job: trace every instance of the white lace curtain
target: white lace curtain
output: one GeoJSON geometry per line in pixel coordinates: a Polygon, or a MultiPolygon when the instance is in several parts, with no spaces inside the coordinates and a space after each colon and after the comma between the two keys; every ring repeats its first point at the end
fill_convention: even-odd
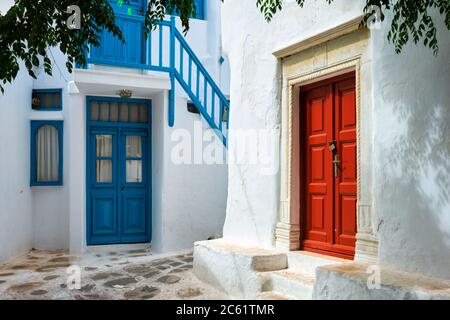
{"type": "MultiPolygon", "coordinates": [[[[113,180],[113,170],[112,135],[96,135],[96,154],[97,158],[96,163],[96,179],[98,183],[111,183],[113,180]]],[[[126,182],[129,183],[138,183],[142,182],[142,159],[142,137],[138,136],[126,136],[126,182]]]]}
{"type": "MultiPolygon", "coordinates": [[[[112,158],[112,135],[96,135],[96,147],[97,157],[101,157],[112,158]]],[[[97,182],[104,183],[112,182],[112,160],[97,160],[96,167],[96,172],[97,182]]]]}
{"type": "Polygon", "coordinates": [[[36,140],[36,144],[37,172],[37,182],[57,182],[59,179],[58,166],[59,168],[59,151],[58,130],[54,126],[46,125],[39,128],[37,132],[36,140]]]}
{"type": "MultiPolygon", "coordinates": [[[[126,164],[126,179],[127,183],[142,183],[142,160],[135,159],[131,160],[127,159],[126,164]]],[[[142,136],[126,136],[126,154],[127,158],[142,158],[142,136]]]]}

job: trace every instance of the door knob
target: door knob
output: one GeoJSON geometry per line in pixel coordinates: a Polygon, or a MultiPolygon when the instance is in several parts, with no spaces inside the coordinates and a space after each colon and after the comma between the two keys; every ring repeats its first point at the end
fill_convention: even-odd
{"type": "Polygon", "coordinates": [[[329,148],[331,152],[335,152],[333,151],[337,150],[336,142],[335,140],[331,140],[329,143],[329,148]]]}

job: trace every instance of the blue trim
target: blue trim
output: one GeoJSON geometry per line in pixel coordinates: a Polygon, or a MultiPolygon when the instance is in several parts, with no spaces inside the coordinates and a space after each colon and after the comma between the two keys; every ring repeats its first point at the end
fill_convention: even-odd
{"type": "Polygon", "coordinates": [[[58,93],[60,102],[59,104],[49,108],[43,107],[34,107],[32,104],[32,110],[39,111],[61,111],[63,107],[62,94],[63,90],[60,88],[56,88],[54,89],[33,89],[32,91],[32,95],[36,93],[36,94],[45,93],[58,93]]]}
{"type": "Polygon", "coordinates": [[[174,73],[175,69],[175,28],[176,30],[175,23],[175,18],[173,15],[170,22],[171,23],[170,34],[170,48],[171,46],[170,55],[170,71],[171,89],[169,95],[169,126],[172,127],[174,126],[175,114],[175,77],[174,73]]]}
{"type": "MultiPolygon", "coordinates": [[[[173,15],[169,21],[158,21],[159,30],[154,32],[154,36],[159,37],[154,41],[160,44],[157,53],[156,61],[152,62],[151,54],[152,42],[151,44],[152,32],[149,36],[148,44],[144,47],[148,49],[146,63],[133,63],[103,59],[91,58],[87,59],[87,63],[114,66],[165,72],[169,73],[171,86],[169,93],[169,99],[168,122],[169,126],[173,128],[175,121],[175,115],[176,83],[177,81],[193,102],[198,110],[208,123],[222,140],[226,148],[227,145],[227,138],[229,126],[230,103],[214,80],[186,41],[184,37],[176,27],[175,18],[173,15]],[[169,28],[169,42],[168,46],[169,52],[169,64],[162,57],[165,53],[163,49],[164,43],[163,38],[164,34],[162,31],[164,27],[169,28]],[[202,92],[200,92],[200,78],[203,78],[203,85],[202,92]],[[176,56],[176,51],[177,41],[179,46],[179,57],[176,56]],[[194,66],[196,70],[196,74],[192,74],[194,66]],[[187,64],[188,72],[184,71],[187,64]],[[196,84],[195,91],[192,85],[196,84]],[[186,55],[187,63],[184,62],[186,55]],[[226,118],[222,117],[225,112],[226,118]],[[192,79],[195,75],[197,79],[192,79]],[[226,122],[225,127],[222,122],[226,122]],[[175,60],[179,59],[179,63],[175,60]]],[[[136,19],[142,19],[144,22],[144,17],[136,17],[136,19]]]]}
{"type": "MultiPolygon", "coordinates": [[[[88,245],[102,245],[113,244],[136,243],[151,243],[152,239],[152,177],[151,179],[152,167],[152,101],[145,99],[122,98],[95,96],[86,96],[86,103],[86,168],[86,240],[88,245]],[[144,242],[142,237],[130,236],[122,236],[118,238],[115,236],[92,239],[91,234],[91,195],[92,178],[95,178],[95,168],[92,168],[91,137],[92,134],[98,133],[113,134],[115,139],[120,139],[130,133],[130,134],[146,136],[147,153],[141,159],[146,161],[147,168],[143,168],[143,172],[147,171],[147,180],[145,184],[147,191],[147,201],[148,233],[144,242]],[[90,120],[90,111],[91,101],[119,102],[138,103],[147,103],[147,109],[148,121],[146,124],[142,123],[118,122],[103,122],[90,120]]],[[[95,184],[96,189],[116,187],[118,182],[124,179],[116,174],[112,177],[116,180],[111,183],[95,184]]],[[[119,150],[113,150],[113,157],[115,152],[120,154],[115,157],[122,159],[127,155],[119,150]]],[[[137,184],[133,184],[124,182],[128,189],[143,185],[137,184]]],[[[117,198],[115,204],[117,210],[121,210],[117,198]]],[[[116,172],[120,172],[118,165],[113,162],[116,172]]],[[[120,229],[122,226],[123,221],[118,221],[120,229]]],[[[116,147],[121,143],[117,140],[116,147]]],[[[124,165],[125,161],[118,161],[124,165]]],[[[134,196],[130,195],[131,199],[134,196]]]]}
{"type": "Polygon", "coordinates": [[[30,125],[30,186],[63,186],[63,121],[55,120],[31,120],[30,125]],[[50,125],[56,128],[58,132],[59,155],[58,172],[58,181],[52,182],[37,182],[37,170],[36,147],[36,138],[37,132],[41,127],[46,125],[50,125]]]}

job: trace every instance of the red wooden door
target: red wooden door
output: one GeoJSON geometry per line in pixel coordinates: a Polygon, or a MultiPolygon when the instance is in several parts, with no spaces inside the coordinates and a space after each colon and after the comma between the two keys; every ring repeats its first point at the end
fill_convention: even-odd
{"type": "Polygon", "coordinates": [[[302,241],[303,249],[352,259],[355,250],[356,224],[357,178],[356,156],[357,152],[356,137],[356,111],[355,80],[354,73],[305,87],[301,90],[304,125],[303,174],[303,224],[302,241]]]}

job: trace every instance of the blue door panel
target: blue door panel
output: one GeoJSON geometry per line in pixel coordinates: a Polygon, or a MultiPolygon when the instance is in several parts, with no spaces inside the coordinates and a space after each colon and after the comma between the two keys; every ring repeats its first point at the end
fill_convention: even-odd
{"type": "Polygon", "coordinates": [[[113,236],[118,233],[117,218],[117,213],[116,208],[117,206],[115,197],[101,197],[94,196],[92,199],[93,207],[92,214],[92,236],[113,236]]]}
{"type": "Polygon", "coordinates": [[[125,211],[123,222],[123,234],[128,235],[138,234],[140,233],[145,236],[147,234],[147,230],[146,226],[148,225],[147,220],[147,216],[145,213],[147,210],[147,206],[146,195],[142,196],[124,196],[124,213],[125,211]]]}
{"type": "Polygon", "coordinates": [[[143,50],[144,36],[142,31],[143,25],[140,21],[136,21],[131,19],[122,19],[122,30],[125,36],[127,42],[124,44],[120,43],[122,52],[122,61],[129,63],[134,63],[138,64],[143,63],[143,50]]]}

